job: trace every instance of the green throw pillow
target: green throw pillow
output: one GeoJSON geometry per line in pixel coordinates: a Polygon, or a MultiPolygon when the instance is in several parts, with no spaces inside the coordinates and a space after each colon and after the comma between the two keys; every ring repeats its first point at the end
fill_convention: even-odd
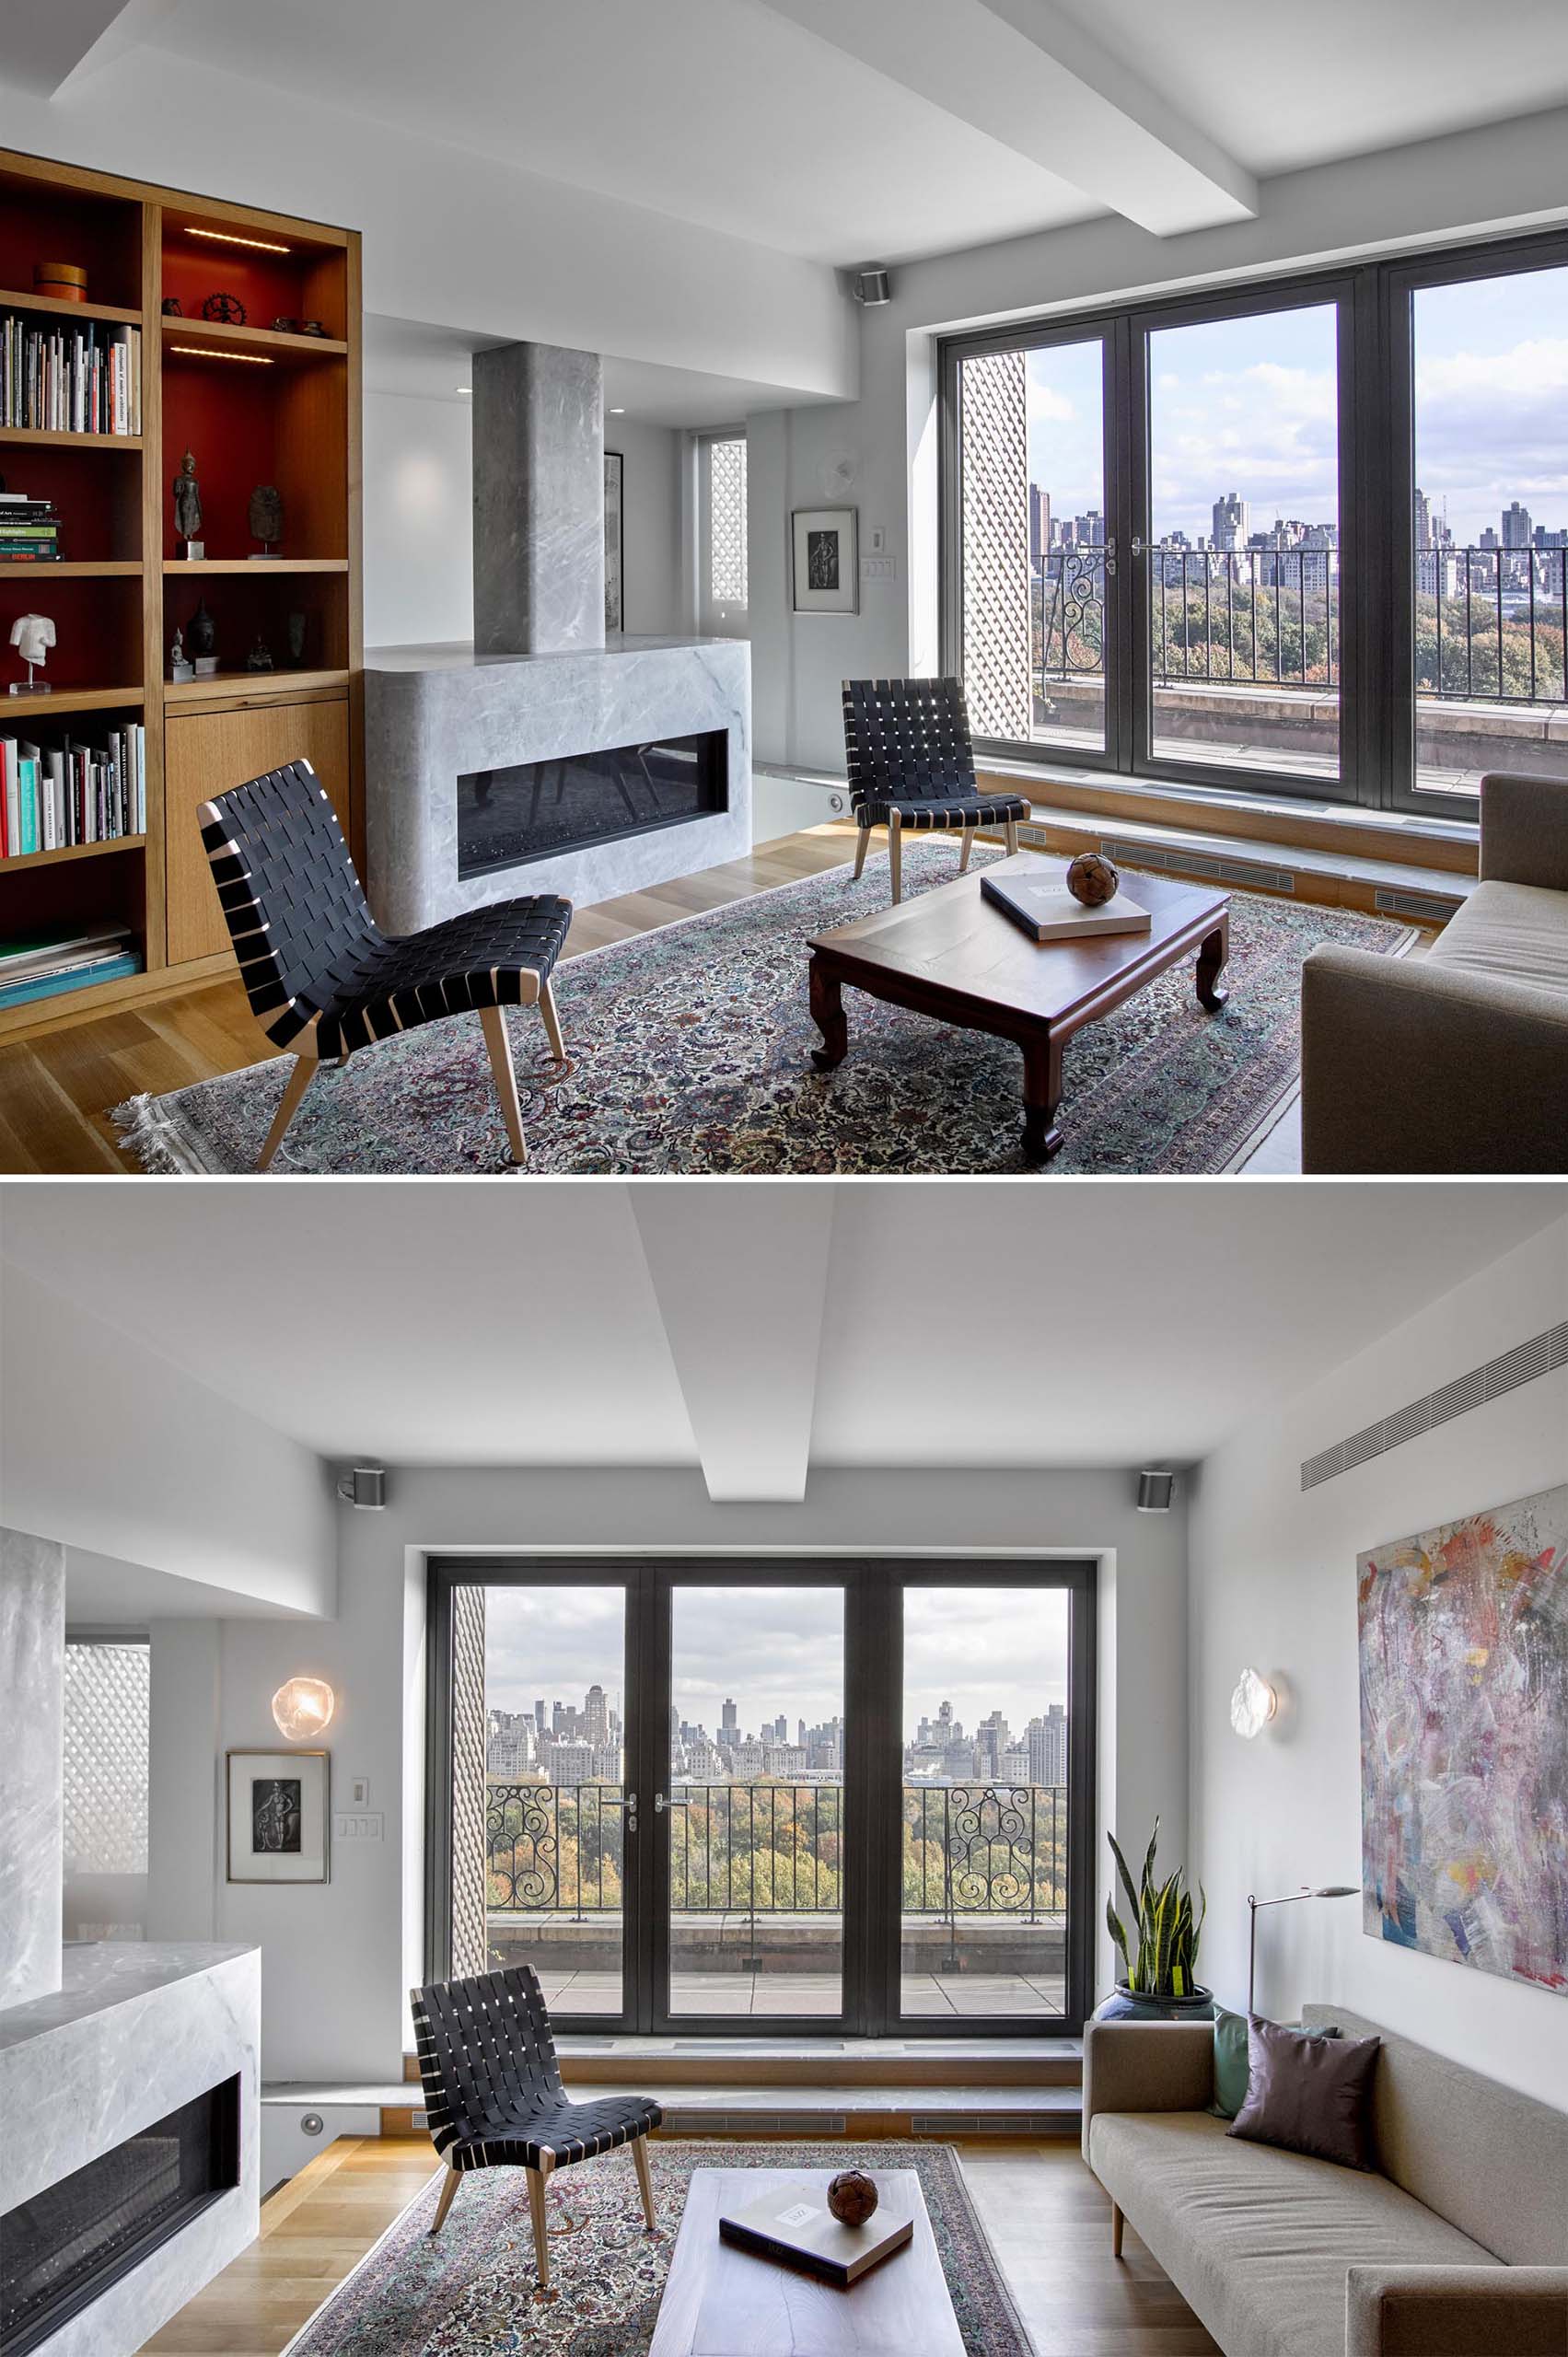
{"type": "MultiPolygon", "coordinates": [[[[1246,2099],[1249,2077],[1248,2016],[1216,2008],[1214,2025],[1214,2100],[1209,2107],[1211,2115],[1231,2121],[1237,2116],[1246,2099]]],[[[1325,2025],[1304,2034],[1316,2037],[1333,2038],[1339,2036],[1337,2026],[1325,2025]]],[[[1300,2023],[1283,2026],[1300,2031],[1300,2023]]]]}

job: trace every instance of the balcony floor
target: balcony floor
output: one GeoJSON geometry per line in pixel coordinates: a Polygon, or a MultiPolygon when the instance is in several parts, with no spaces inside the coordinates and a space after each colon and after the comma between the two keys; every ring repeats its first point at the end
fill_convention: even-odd
{"type": "MultiPolygon", "coordinates": [[[[842,2001],[839,1976],[827,1973],[784,1974],[774,1968],[753,1972],[676,1973],[672,1976],[672,2013],[679,2015],[765,2018],[839,2015],[842,2001]]],[[[956,1974],[912,1973],[901,1977],[901,2003],[905,2017],[920,2019],[1061,2018],[1064,2010],[1064,1983],[1050,1975],[963,1972],[956,1974]]],[[[544,1995],[552,2011],[580,2016],[619,2014],[622,2002],[620,1975],[607,1970],[552,1967],[547,1957],[535,1960],[544,1995]]]]}

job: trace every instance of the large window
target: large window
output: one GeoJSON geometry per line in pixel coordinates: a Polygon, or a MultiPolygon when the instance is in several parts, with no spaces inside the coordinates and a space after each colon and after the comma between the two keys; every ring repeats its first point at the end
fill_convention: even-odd
{"type": "Polygon", "coordinates": [[[698,620],[704,635],[744,636],[749,627],[748,447],[744,433],[702,435],[697,442],[698,538],[698,620]]]}
{"type": "Polygon", "coordinates": [[[1224,789],[1246,788],[1468,817],[1487,768],[1560,769],[1568,699],[1568,243],[1557,236],[1157,304],[946,346],[944,667],[963,672],[978,736],[998,751],[1224,789]]]}
{"type": "Polygon", "coordinates": [[[430,1967],[436,1976],[529,1963],[562,2024],[599,2029],[939,2034],[964,2021],[1001,2033],[1079,2026],[1092,2001],[1094,1566],[851,1563],[808,1560],[791,1564],[554,1563],[434,1568],[430,1967]]]}

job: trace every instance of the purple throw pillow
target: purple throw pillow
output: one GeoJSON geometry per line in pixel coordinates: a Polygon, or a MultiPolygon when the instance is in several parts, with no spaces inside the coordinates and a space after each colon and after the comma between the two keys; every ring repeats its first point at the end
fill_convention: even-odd
{"type": "Polygon", "coordinates": [[[1378,2037],[1351,2039],[1307,2036],[1254,2015],[1249,2022],[1249,2083],[1246,2099],[1226,2133],[1365,2171],[1375,2168],[1368,2116],[1370,2093],[1381,2042],[1378,2037]]]}

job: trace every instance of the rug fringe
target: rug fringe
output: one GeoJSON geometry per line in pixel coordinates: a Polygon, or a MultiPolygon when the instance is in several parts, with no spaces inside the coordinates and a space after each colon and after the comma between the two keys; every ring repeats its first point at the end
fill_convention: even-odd
{"type": "Polygon", "coordinates": [[[159,1114],[157,1097],[143,1093],[110,1109],[118,1144],[136,1157],[144,1173],[150,1175],[220,1175],[216,1167],[196,1153],[179,1121],[159,1114]]]}

